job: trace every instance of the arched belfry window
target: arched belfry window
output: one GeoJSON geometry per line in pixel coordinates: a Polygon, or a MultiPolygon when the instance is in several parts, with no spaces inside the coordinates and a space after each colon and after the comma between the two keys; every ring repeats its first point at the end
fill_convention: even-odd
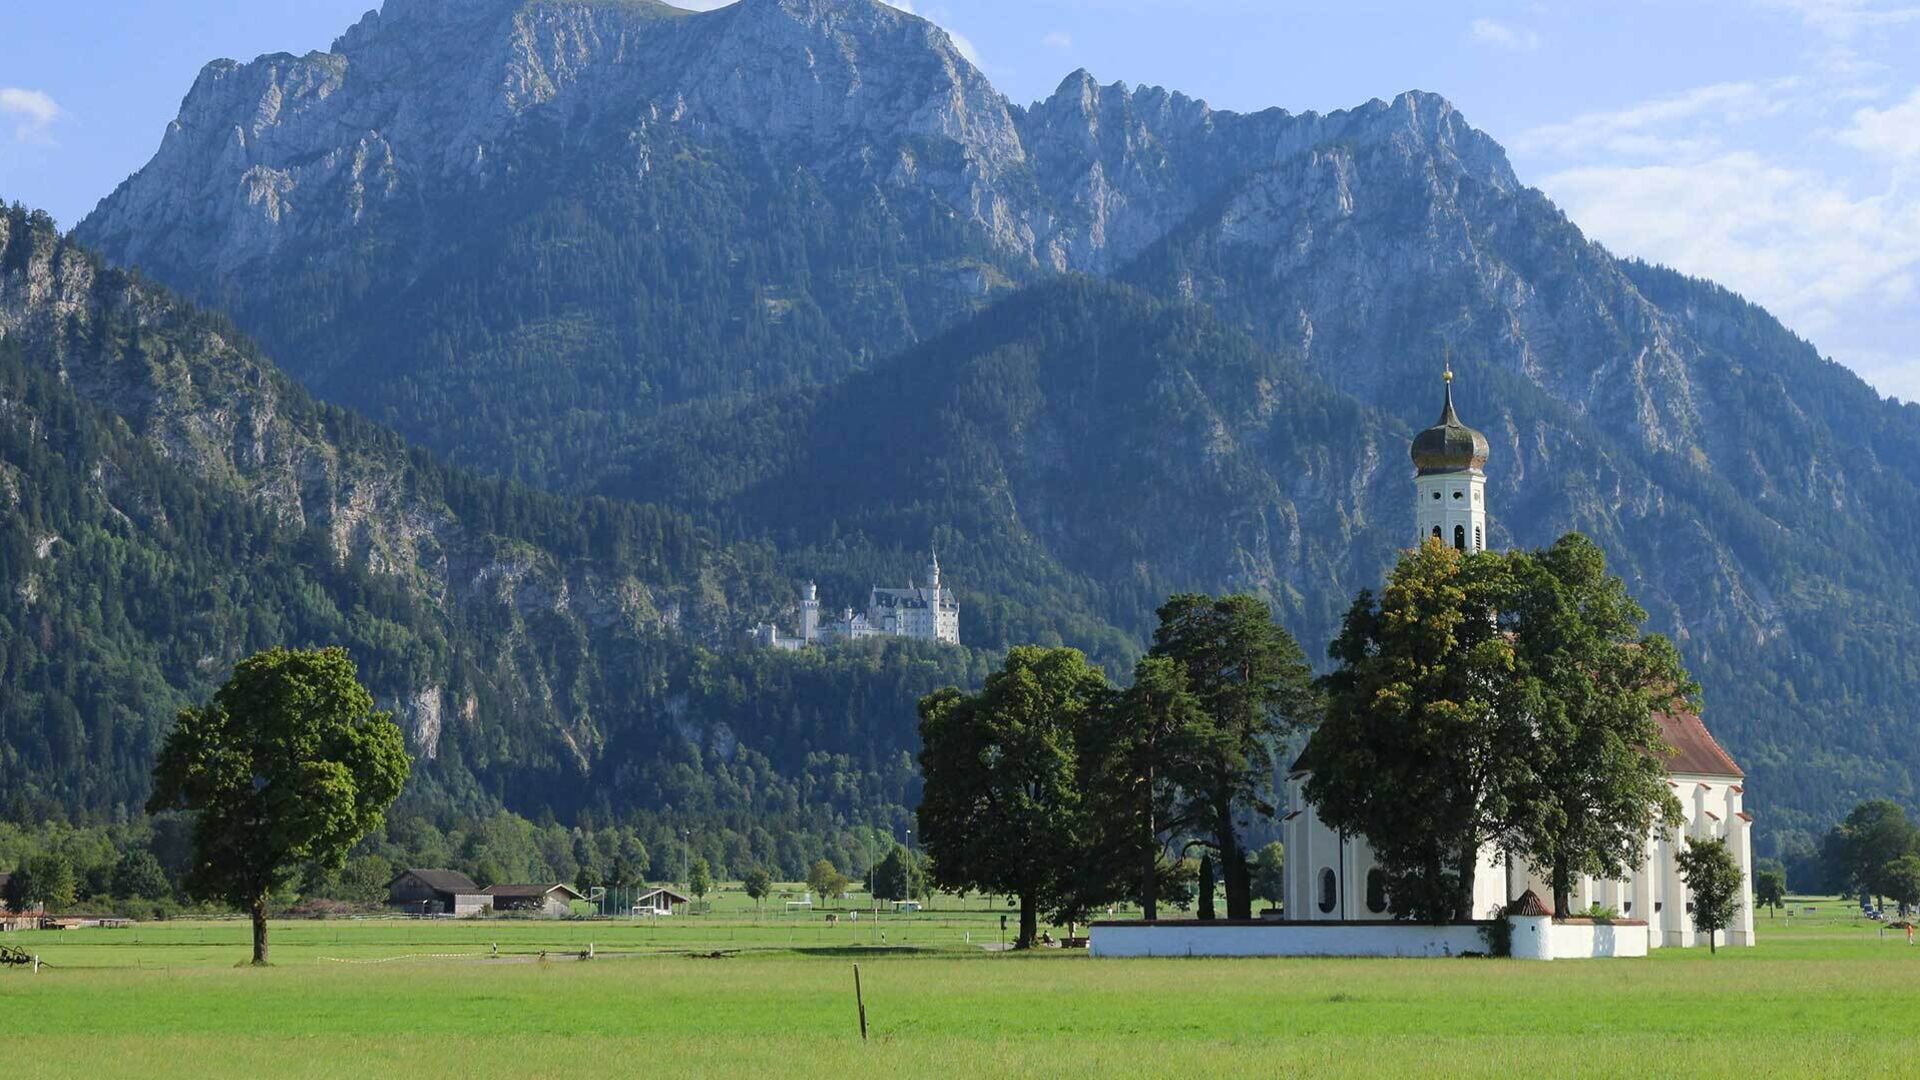
{"type": "Polygon", "coordinates": [[[1320,876],[1318,906],[1320,911],[1324,914],[1333,912],[1337,902],[1338,883],[1334,870],[1330,868],[1323,868],[1320,876]]]}
{"type": "Polygon", "coordinates": [[[1436,541],[1443,541],[1443,534],[1441,526],[1435,525],[1432,530],[1432,539],[1436,541]]]}
{"type": "Polygon", "coordinates": [[[1466,531],[1464,525],[1456,525],[1454,532],[1454,545],[1457,550],[1466,551],[1466,531]]]}

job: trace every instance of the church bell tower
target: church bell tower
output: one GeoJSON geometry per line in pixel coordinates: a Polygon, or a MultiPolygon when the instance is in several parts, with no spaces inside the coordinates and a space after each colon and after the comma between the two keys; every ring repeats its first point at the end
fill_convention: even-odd
{"type": "Polygon", "coordinates": [[[1465,425],[1456,414],[1451,391],[1453,374],[1449,365],[1445,373],[1445,403],[1438,423],[1415,436],[1410,453],[1416,468],[1416,540],[1421,543],[1437,541],[1467,552],[1484,551],[1486,546],[1485,466],[1490,446],[1483,434],[1465,425]]]}

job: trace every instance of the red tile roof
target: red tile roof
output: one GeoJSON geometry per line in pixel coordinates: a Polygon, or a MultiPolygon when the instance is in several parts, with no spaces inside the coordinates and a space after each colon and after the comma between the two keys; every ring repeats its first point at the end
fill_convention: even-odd
{"type": "Polygon", "coordinates": [[[1507,914],[1515,916],[1536,917],[1550,917],[1553,913],[1544,903],[1541,897],[1530,888],[1508,906],[1507,914]]]}
{"type": "Polygon", "coordinates": [[[1668,762],[1668,772],[1675,774],[1738,778],[1744,778],[1743,771],[1713,737],[1697,713],[1687,710],[1676,713],[1656,714],[1665,741],[1678,752],[1668,762]]]}

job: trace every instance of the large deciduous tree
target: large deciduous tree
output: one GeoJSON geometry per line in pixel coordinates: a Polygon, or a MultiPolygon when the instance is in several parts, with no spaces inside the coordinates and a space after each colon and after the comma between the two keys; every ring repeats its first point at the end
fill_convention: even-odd
{"type": "Polygon", "coordinates": [[[1830,872],[1847,889],[1881,899],[1891,893],[1883,871],[1895,860],[1920,848],[1920,834],[1901,805],[1889,799],[1875,799],[1858,804],[1830,835],[1824,847],[1832,867],[1830,872]]]}
{"type": "Polygon", "coordinates": [[[1190,827],[1211,846],[1226,889],[1228,918],[1252,918],[1252,894],[1247,854],[1240,833],[1243,821],[1273,816],[1274,753],[1286,737],[1311,723],[1319,709],[1311,673],[1295,640],[1273,620],[1267,603],[1247,594],[1221,597],[1187,594],[1173,596],[1158,611],[1159,621],[1150,655],[1174,661],[1185,671],[1187,687],[1212,731],[1194,742],[1198,752],[1185,765],[1179,778],[1182,811],[1190,827]]]}
{"type": "Polygon", "coordinates": [[[387,712],[377,711],[344,649],[314,651],[271,650],[242,661],[208,705],[181,711],[160,752],[148,812],[182,809],[194,812],[194,861],[185,883],[190,894],[202,899],[222,901],[251,912],[254,964],[268,963],[267,908],[270,896],[308,862],[338,871],[355,843],[378,825],[404,784],[411,768],[401,732],[387,712]]]}
{"type": "Polygon", "coordinates": [[[1086,830],[1080,756],[1082,737],[1112,693],[1103,675],[1076,650],[1027,647],[1012,649],[1002,669],[989,676],[979,694],[969,695],[951,688],[931,694],[920,702],[924,796],[916,815],[937,884],[949,889],[973,889],[1019,897],[1021,923],[1016,948],[1033,947],[1041,911],[1078,907],[1084,900],[1084,883],[1074,880],[1086,830]]]}
{"type": "Polygon", "coordinates": [[[1694,708],[1697,689],[1669,640],[1641,631],[1647,614],[1632,600],[1622,579],[1608,573],[1604,553],[1583,535],[1569,534],[1544,551],[1506,555],[1511,593],[1501,604],[1500,621],[1517,654],[1505,698],[1531,727],[1531,784],[1514,798],[1515,811],[1506,849],[1546,872],[1552,886],[1555,915],[1566,918],[1574,880],[1583,874],[1604,879],[1620,879],[1644,863],[1648,838],[1656,825],[1670,829],[1680,823],[1683,811],[1669,784],[1659,712],[1694,708]]]}
{"type": "Polygon", "coordinates": [[[1517,798],[1531,781],[1531,730],[1509,695],[1517,662],[1514,645],[1498,624],[1500,605],[1512,590],[1507,560],[1493,553],[1464,554],[1436,542],[1402,556],[1379,597],[1363,592],[1350,609],[1330,651],[1338,666],[1324,681],[1327,713],[1306,750],[1307,796],[1329,828],[1367,838],[1382,871],[1391,908],[1398,917],[1437,923],[1471,918],[1476,865],[1482,845],[1512,829],[1517,798]]]}

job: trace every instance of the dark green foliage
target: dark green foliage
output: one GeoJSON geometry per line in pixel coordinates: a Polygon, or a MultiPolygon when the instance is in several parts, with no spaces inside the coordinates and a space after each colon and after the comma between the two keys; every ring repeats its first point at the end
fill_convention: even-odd
{"type": "Polygon", "coordinates": [[[1920,830],[1910,820],[1903,807],[1889,799],[1875,799],[1858,804],[1827,836],[1822,848],[1833,887],[1860,895],[1883,897],[1891,894],[1885,874],[1887,867],[1904,855],[1920,853],[1920,830]]]}
{"type": "Polygon", "coordinates": [[[705,857],[695,857],[690,864],[687,883],[689,891],[695,899],[703,899],[712,888],[713,883],[711,869],[705,857]]]}
{"type": "Polygon", "coordinates": [[[749,898],[755,901],[756,907],[772,891],[773,879],[771,873],[763,867],[754,867],[746,872],[743,878],[743,889],[749,898]]]}
{"type": "Polygon", "coordinates": [[[916,860],[904,846],[896,844],[890,846],[885,856],[872,870],[872,895],[878,900],[904,900],[920,893],[919,868],[916,860]]]}
{"type": "Polygon", "coordinates": [[[1171,841],[1185,838],[1193,829],[1190,801],[1181,799],[1180,781],[1194,771],[1194,763],[1219,757],[1212,747],[1220,735],[1189,690],[1186,668],[1169,657],[1148,655],[1135,664],[1134,682],[1093,719],[1095,728],[1082,753],[1083,786],[1090,805],[1088,846],[1093,860],[1108,868],[1138,867],[1130,896],[1141,904],[1145,919],[1157,919],[1159,902],[1178,866],[1168,849],[1171,841]]]}
{"type": "Polygon", "coordinates": [[[1252,884],[1255,896],[1266,900],[1276,907],[1283,902],[1285,887],[1285,853],[1283,845],[1277,840],[1264,845],[1255,856],[1252,866],[1252,884]]]}
{"type": "Polygon", "coordinates": [[[354,845],[378,825],[402,789],[411,768],[401,733],[388,714],[377,710],[343,649],[307,652],[273,650],[242,661],[208,706],[181,710],[158,758],[148,812],[182,809],[195,814],[194,863],[186,882],[189,894],[250,910],[254,920],[254,964],[267,963],[266,911],[271,895],[288,884],[303,863],[337,871],[354,845]]]}
{"type": "Polygon", "coordinates": [[[77,885],[73,865],[66,855],[55,851],[35,855],[21,862],[10,874],[4,899],[6,906],[15,911],[45,910],[51,913],[57,913],[71,908],[77,896],[77,885]]]}
{"type": "Polygon", "coordinates": [[[1709,937],[1710,950],[1717,953],[1717,935],[1730,925],[1738,911],[1743,875],[1724,838],[1688,840],[1686,849],[1676,856],[1676,862],[1692,902],[1692,920],[1697,931],[1709,937]]]}
{"type": "Polygon", "coordinates": [[[1763,859],[1756,865],[1753,887],[1755,902],[1759,906],[1771,909],[1771,913],[1777,917],[1778,911],[1785,906],[1788,887],[1788,880],[1786,868],[1777,860],[1763,859]]]}
{"type": "Polygon", "coordinates": [[[1903,914],[1910,913],[1915,906],[1920,904],[1920,855],[1908,854],[1892,860],[1882,868],[1880,874],[1887,896],[1899,904],[1903,914]]]}
{"type": "Polygon", "coordinates": [[[114,896],[121,898],[141,898],[150,900],[169,899],[173,896],[173,888],[159,862],[151,852],[143,849],[133,849],[122,855],[113,872],[111,888],[114,896]]]}
{"type": "Polygon", "coordinates": [[[1646,616],[1620,579],[1608,573],[1604,553],[1583,535],[1569,534],[1544,551],[1508,554],[1511,594],[1500,603],[1500,622],[1516,646],[1506,699],[1532,721],[1532,738],[1523,750],[1532,774],[1505,838],[1507,851],[1548,870],[1556,916],[1570,916],[1569,895],[1578,876],[1619,880],[1643,863],[1649,834],[1657,827],[1672,828],[1681,822],[1681,807],[1669,784],[1658,713],[1694,709],[1697,690],[1669,640],[1641,630],[1646,616]]]}
{"type": "Polygon", "coordinates": [[[1319,705],[1302,652],[1289,633],[1274,622],[1268,604],[1254,596],[1238,595],[1219,598],[1183,593],[1160,607],[1152,654],[1181,666],[1202,726],[1184,745],[1188,752],[1176,767],[1185,825],[1208,843],[1223,873],[1229,919],[1251,919],[1252,892],[1242,821],[1273,817],[1274,748],[1318,719],[1319,705]]]}
{"type": "MultiPolygon", "coordinates": [[[[989,676],[978,695],[947,687],[920,702],[921,765],[926,787],[915,818],[931,862],[934,882],[942,887],[1014,895],[1020,900],[1019,949],[1034,946],[1041,912],[1076,914],[1096,902],[1086,869],[1088,824],[1081,756],[1083,741],[1112,693],[1105,677],[1075,649],[1013,648],[1002,669],[989,676]]],[[[1117,891],[1119,876],[1131,868],[1108,868],[1117,891]]]]}
{"type": "Polygon", "coordinates": [[[1338,666],[1325,680],[1327,714],[1308,745],[1302,765],[1313,770],[1305,792],[1329,828],[1370,838],[1395,916],[1429,923],[1474,919],[1471,903],[1477,859],[1483,844],[1507,832],[1531,781],[1529,724],[1505,692],[1516,664],[1514,644],[1498,625],[1499,604],[1510,595],[1506,561],[1494,553],[1464,555],[1438,543],[1428,543],[1402,557],[1379,598],[1365,592],[1356,600],[1331,651],[1338,666]]]}

